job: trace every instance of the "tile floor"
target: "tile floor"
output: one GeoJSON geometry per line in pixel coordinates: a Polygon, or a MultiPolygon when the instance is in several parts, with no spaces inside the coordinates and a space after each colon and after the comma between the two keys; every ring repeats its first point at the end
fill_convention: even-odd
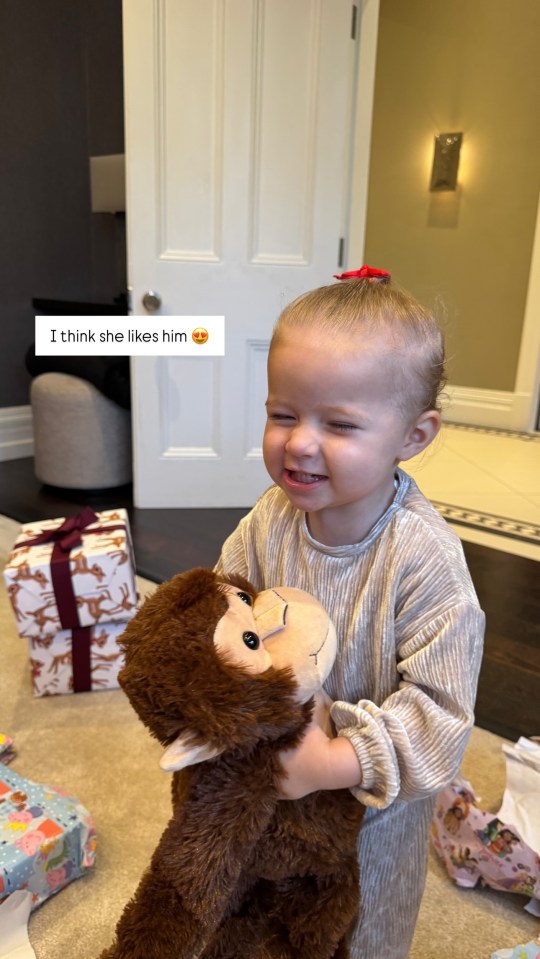
{"type": "Polygon", "coordinates": [[[534,559],[540,560],[540,434],[524,434],[447,424],[433,445],[421,455],[402,465],[414,478],[426,496],[431,499],[464,540],[534,559]]]}

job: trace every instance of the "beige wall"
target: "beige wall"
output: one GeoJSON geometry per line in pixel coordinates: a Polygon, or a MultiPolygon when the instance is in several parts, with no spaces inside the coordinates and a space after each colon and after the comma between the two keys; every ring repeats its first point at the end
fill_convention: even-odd
{"type": "Polygon", "coordinates": [[[490,390],[514,390],[540,184],[540,0],[460,0],[381,0],[365,258],[371,265],[390,269],[397,280],[431,307],[442,299],[448,346],[450,377],[452,385],[490,390]],[[434,135],[463,130],[459,185],[457,193],[429,193],[429,185],[434,135]]]}

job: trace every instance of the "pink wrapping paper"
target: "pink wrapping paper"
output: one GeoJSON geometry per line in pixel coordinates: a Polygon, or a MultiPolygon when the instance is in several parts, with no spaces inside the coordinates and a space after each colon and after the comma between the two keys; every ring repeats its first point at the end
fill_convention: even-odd
{"type": "Polygon", "coordinates": [[[496,890],[520,894],[540,900],[540,857],[522,838],[512,824],[504,823],[492,813],[482,811],[477,805],[475,796],[470,784],[461,779],[440,792],[437,796],[432,829],[432,838],[434,846],[444,863],[449,874],[459,886],[474,887],[480,882],[496,890]]]}

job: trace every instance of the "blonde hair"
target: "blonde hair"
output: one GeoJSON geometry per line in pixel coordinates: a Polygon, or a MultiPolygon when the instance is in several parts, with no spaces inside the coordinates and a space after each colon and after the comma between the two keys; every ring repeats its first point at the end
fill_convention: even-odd
{"type": "Polygon", "coordinates": [[[400,405],[406,404],[408,413],[414,404],[415,416],[432,409],[440,412],[440,396],[446,382],[444,338],[436,319],[410,294],[391,283],[362,279],[348,279],[313,290],[297,298],[283,310],[274,328],[270,348],[278,343],[288,329],[315,328],[332,336],[360,332],[369,335],[384,334],[388,352],[399,358],[397,381],[393,376],[393,385],[397,387],[400,405]]]}

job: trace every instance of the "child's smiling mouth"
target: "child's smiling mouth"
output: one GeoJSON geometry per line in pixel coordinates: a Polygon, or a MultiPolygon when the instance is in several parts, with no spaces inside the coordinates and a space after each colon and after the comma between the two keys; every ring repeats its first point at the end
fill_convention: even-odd
{"type": "Polygon", "coordinates": [[[327,480],[326,476],[309,472],[286,469],[284,471],[286,484],[293,486],[302,486],[302,487],[319,484],[321,482],[327,480]]]}

